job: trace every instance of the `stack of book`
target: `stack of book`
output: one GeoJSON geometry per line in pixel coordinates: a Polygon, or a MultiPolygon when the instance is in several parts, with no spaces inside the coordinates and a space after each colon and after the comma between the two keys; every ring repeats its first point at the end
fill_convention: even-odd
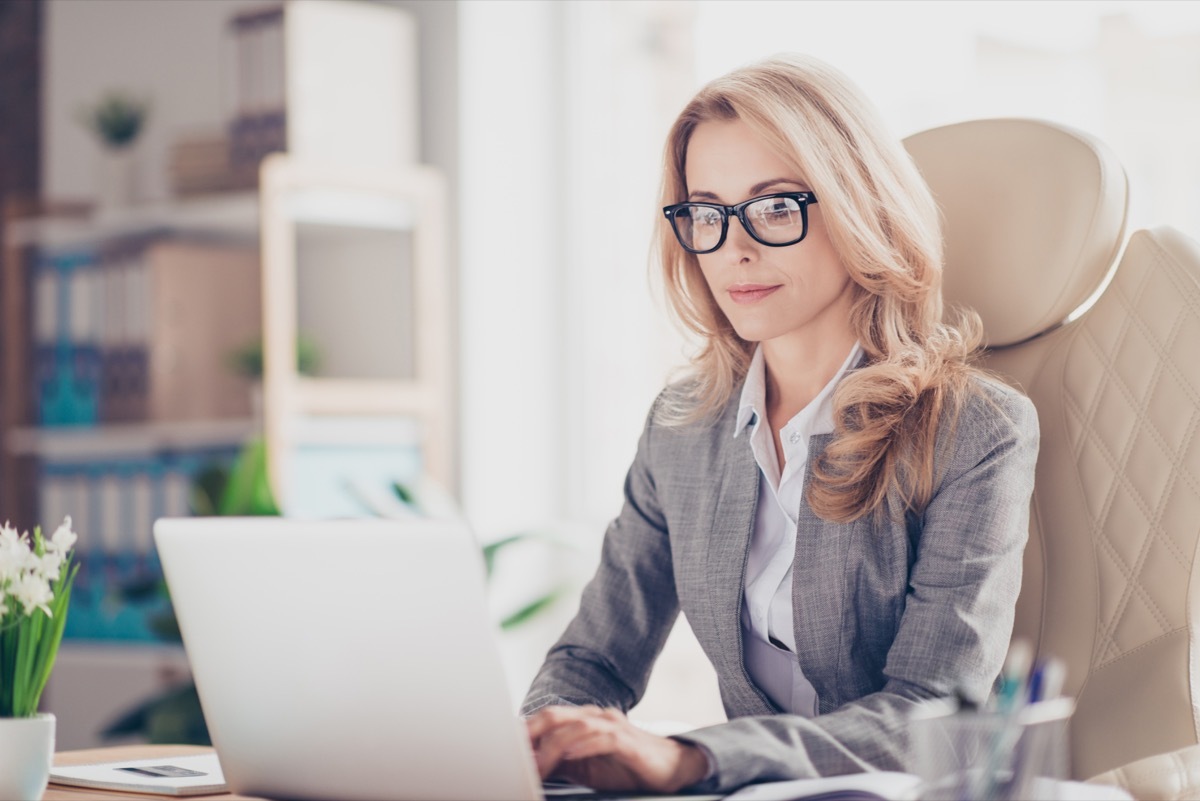
{"type": "Polygon", "coordinates": [[[35,407],[40,425],[92,425],[98,423],[227,419],[251,416],[251,379],[235,374],[230,365],[231,354],[261,336],[261,282],[257,246],[192,242],[160,235],[148,235],[111,240],[101,247],[42,252],[34,265],[33,362],[35,407]]]}
{"type": "Polygon", "coordinates": [[[222,133],[208,136],[193,136],[180,139],[172,146],[169,168],[172,189],[175,196],[184,197],[220,192],[256,189],[258,182],[258,161],[234,160],[232,156],[230,138],[222,133]]]}
{"type": "Polygon", "coordinates": [[[167,600],[157,589],[163,577],[153,545],[151,527],[154,520],[164,516],[185,516],[192,513],[192,489],[201,473],[212,468],[229,469],[249,432],[243,428],[208,426],[169,439],[149,435],[133,441],[119,434],[97,433],[83,442],[59,447],[51,441],[40,463],[39,503],[43,519],[56,524],[69,514],[77,531],[83,533],[76,550],[79,568],[71,598],[64,636],[70,639],[121,641],[155,641],[160,636],[153,628],[153,619],[168,608],[167,600]]]}
{"type": "Polygon", "coordinates": [[[287,151],[287,130],[285,66],[284,5],[249,10],[236,15],[231,20],[229,28],[236,54],[236,111],[230,126],[230,162],[237,169],[255,168],[268,153],[287,151]]]}

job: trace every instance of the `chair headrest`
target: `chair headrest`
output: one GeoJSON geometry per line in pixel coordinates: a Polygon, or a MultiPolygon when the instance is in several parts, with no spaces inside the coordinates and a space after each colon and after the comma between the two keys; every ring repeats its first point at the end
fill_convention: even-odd
{"type": "Polygon", "coordinates": [[[933,193],[942,212],[945,242],[944,296],[947,304],[972,306],[982,318],[989,347],[1012,345],[1054,328],[1081,306],[1102,282],[1119,253],[1126,221],[1128,183],[1121,164],[1107,147],[1090,136],[1064,126],[1035,120],[995,119],[953,124],[914,134],[903,141],[933,193]]]}

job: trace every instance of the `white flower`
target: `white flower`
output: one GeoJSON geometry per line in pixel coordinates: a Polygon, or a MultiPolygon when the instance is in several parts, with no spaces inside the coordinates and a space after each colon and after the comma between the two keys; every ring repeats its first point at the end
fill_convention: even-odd
{"type": "Polygon", "coordinates": [[[41,576],[46,580],[51,582],[55,581],[59,578],[61,570],[61,566],[65,558],[61,553],[55,550],[48,549],[40,559],[38,567],[35,572],[41,576]]]}
{"type": "Polygon", "coordinates": [[[39,576],[32,574],[26,574],[15,580],[9,588],[9,592],[15,600],[21,604],[25,615],[29,615],[33,609],[38,608],[42,610],[49,616],[51,612],[47,604],[54,599],[49,582],[39,576]]]}
{"type": "Polygon", "coordinates": [[[20,536],[17,531],[6,524],[0,531],[0,585],[15,579],[27,570],[35,568],[39,565],[38,559],[33,554],[28,542],[27,538],[20,536]]]}
{"type": "Polygon", "coordinates": [[[0,546],[0,588],[19,575],[22,571],[24,560],[16,551],[0,546]]]}
{"type": "Polygon", "coordinates": [[[63,523],[58,527],[52,536],[49,541],[49,545],[52,549],[60,554],[64,554],[73,547],[77,540],[77,536],[73,531],[71,527],[72,523],[70,516],[66,516],[63,523]]]}
{"type": "Polygon", "coordinates": [[[50,539],[41,539],[43,554],[38,556],[28,533],[22,534],[7,523],[0,527],[0,619],[11,613],[30,615],[36,608],[51,616],[49,604],[54,598],[52,582],[59,580],[70,550],[78,539],[71,529],[71,519],[67,516],[50,539]]]}

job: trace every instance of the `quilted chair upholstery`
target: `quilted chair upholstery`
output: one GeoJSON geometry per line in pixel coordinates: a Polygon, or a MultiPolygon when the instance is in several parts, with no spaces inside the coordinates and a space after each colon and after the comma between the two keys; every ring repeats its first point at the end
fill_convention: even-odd
{"type": "Polygon", "coordinates": [[[1117,262],[1123,241],[1128,188],[1123,170],[1109,149],[1085,134],[1052,124],[1023,120],[986,120],[947,126],[914,135],[905,142],[943,211],[947,254],[945,285],[947,301],[976,307],[984,321],[989,347],[984,363],[1025,390],[1038,408],[1042,437],[1015,635],[1033,641],[1039,656],[1057,655],[1068,664],[1066,691],[1078,701],[1070,733],[1074,777],[1121,784],[1139,799],[1200,797],[1200,565],[1196,562],[1200,534],[1200,247],[1170,227],[1134,232],[1117,262]]]}

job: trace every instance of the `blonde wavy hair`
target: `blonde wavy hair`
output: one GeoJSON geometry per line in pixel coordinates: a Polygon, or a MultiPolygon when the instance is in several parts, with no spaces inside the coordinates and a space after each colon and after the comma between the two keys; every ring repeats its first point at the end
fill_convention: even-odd
{"type": "MultiPolygon", "coordinates": [[[[685,169],[689,137],[704,121],[737,119],[748,125],[801,175],[818,198],[828,234],[855,287],[850,322],[867,357],[865,366],[846,375],[833,394],[835,436],[815,465],[807,491],[809,506],[826,520],[848,522],[872,512],[897,514],[925,508],[934,490],[939,427],[943,420],[954,421],[965,397],[975,386],[970,360],[979,349],[982,328],[975,312],[960,312],[956,321],[944,321],[941,289],[943,258],[939,211],[928,188],[899,141],[888,132],[872,105],[842,73],[818,60],[801,56],[780,56],[742,68],[707,84],[680,113],[666,141],[661,199],[664,206],[687,200],[685,169]]],[[[740,338],[719,308],[702,275],[697,257],[680,247],[667,220],[659,214],[656,248],[668,301],[683,327],[699,335],[702,345],[691,361],[692,378],[660,406],[659,420],[670,426],[713,417],[730,402],[745,376],[756,345],[740,338]]]]}

